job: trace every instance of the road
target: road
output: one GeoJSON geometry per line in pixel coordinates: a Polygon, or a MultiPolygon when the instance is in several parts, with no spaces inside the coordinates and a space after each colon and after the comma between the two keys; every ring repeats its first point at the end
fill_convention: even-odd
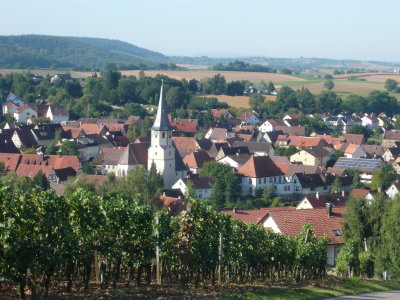
{"type": "Polygon", "coordinates": [[[325,299],[328,300],[349,300],[353,299],[358,300],[376,300],[374,299],[383,300],[399,300],[400,298],[400,291],[386,291],[384,292],[380,292],[370,293],[355,295],[344,296],[333,298],[325,299]]]}

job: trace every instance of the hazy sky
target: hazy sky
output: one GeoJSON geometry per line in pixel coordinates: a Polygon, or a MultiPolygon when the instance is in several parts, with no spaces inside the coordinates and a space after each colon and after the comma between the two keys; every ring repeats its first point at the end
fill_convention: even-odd
{"type": "Polygon", "coordinates": [[[400,8],[400,1],[396,0],[200,0],[57,0],[0,0],[0,35],[10,35],[34,33],[40,34],[99,37],[123,40],[142,47],[169,55],[243,56],[258,55],[273,57],[321,57],[343,59],[362,59],[400,62],[399,14],[400,8]]]}

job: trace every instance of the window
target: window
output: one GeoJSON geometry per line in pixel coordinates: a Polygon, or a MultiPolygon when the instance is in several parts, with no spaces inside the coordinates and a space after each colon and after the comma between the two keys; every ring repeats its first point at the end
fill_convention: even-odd
{"type": "Polygon", "coordinates": [[[274,190],[277,190],[277,186],[274,186],[274,190]]]}
{"type": "Polygon", "coordinates": [[[287,186],[287,190],[290,191],[290,186],[287,186]]]}
{"type": "Polygon", "coordinates": [[[261,184],[261,178],[259,178],[259,184],[261,184]]]}
{"type": "Polygon", "coordinates": [[[249,180],[248,183],[251,184],[251,178],[247,179],[249,180]]]}
{"type": "Polygon", "coordinates": [[[162,133],[162,138],[165,138],[165,132],[162,133]]]}
{"type": "Polygon", "coordinates": [[[281,183],[281,179],[282,179],[280,175],[279,177],[279,183],[281,183]]]}
{"type": "Polygon", "coordinates": [[[264,183],[266,183],[267,179],[265,177],[264,179],[264,183]]]}
{"type": "Polygon", "coordinates": [[[275,176],[273,181],[274,181],[275,184],[276,182],[276,178],[275,176]]]}
{"type": "Polygon", "coordinates": [[[250,186],[249,190],[249,194],[252,194],[252,188],[250,186]]]}

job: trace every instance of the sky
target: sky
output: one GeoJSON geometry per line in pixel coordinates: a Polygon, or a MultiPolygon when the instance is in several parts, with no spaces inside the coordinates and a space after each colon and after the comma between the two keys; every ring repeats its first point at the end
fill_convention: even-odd
{"type": "Polygon", "coordinates": [[[117,39],[168,55],[191,56],[204,55],[218,57],[262,56],[271,57],[310,57],[344,59],[374,60],[400,62],[399,14],[400,8],[400,1],[396,0],[199,0],[37,0],[0,0],[0,35],[39,34],[71,36],[81,36],[117,39]]]}

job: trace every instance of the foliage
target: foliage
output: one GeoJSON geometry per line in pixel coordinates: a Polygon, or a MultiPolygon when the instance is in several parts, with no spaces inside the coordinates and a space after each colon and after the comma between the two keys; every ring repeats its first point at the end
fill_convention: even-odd
{"type": "Polygon", "coordinates": [[[371,182],[371,189],[376,190],[380,189],[384,191],[388,188],[391,183],[396,180],[397,176],[397,174],[392,165],[388,164],[373,172],[373,174],[371,182]]]}
{"type": "Polygon", "coordinates": [[[271,68],[269,67],[256,64],[251,65],[242,61],[233,61],[235,62],[230,62],[226,65],[220,64],[215,65],[211,68],[214,70],[221,71],[239,71],[256,72],[277,73],[276,69],[271,68]]]}
{"type": "Polygon", "coordinates": [[[391,79],[387,79],[385,82],[385,89],[389,91],[396,91],[398,87],[398,82],[395,80],[391,79]]]}
{"type": "Polygon", "coordinates": [[[276,156],[285,156],[289,157],[294,154],[298,152],[297,148],[295,146],[283,147],[279,147],[279,146],[275,148],[275,152],[274,152],[276,156]]]}
{"type": "Polygon", "coordinates": [[[62,142],[60,149],[60,154],[63,155],[79,156],[79,153],[77,145],[75,143],[68,140],[66,140],[62,142]]]}
{"type": "Polygon", "coordinates": [[[324,82],[324,87],[328,90],[332,90],[334,87],[335,86],[333,81],[332,80],[328,80],[324,82]]]}
{"type": "Polygon", "coordinates": [[[338,273],[344,276],[354,276],[359,274],[360,264],[359,255],[359,251],[356,242],[351,240],[347,240],[345,245],[342,248],[338,255],[337,259],[337,263],[338,273]]]}

